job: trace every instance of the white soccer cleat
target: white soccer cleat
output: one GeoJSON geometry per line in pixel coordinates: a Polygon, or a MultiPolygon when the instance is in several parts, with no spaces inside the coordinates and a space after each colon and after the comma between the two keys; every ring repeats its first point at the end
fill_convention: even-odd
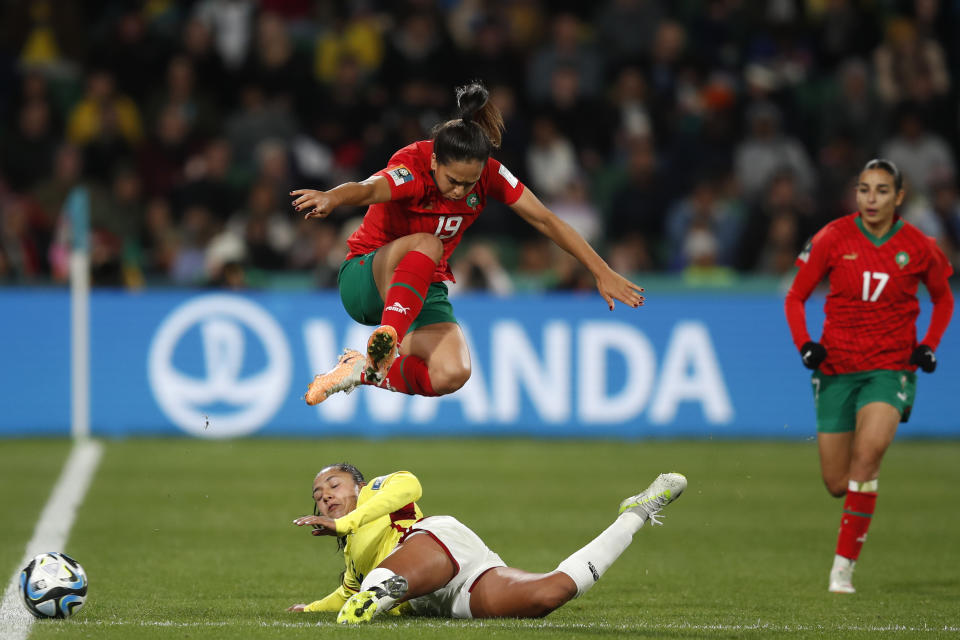
{"type": "Polygon", "coordinates": [[[855,565],[855,561],[836,554],[830,574],[828,590],[833,593],[855,593],[855,589],[852,584],[852,577],[855,565]]]}
{"type": "Polygon", "coordinates": [[[406,579],[399,575],[394,575],[379,584],[372,586],[368,589],[354,594],[342,607],[337,616],[337,623],[342,624],[359,624],[372,621],[375,617],[388,610],[401,598],[407,593],[409,587],[406,579]]]}
{"type": "Polygon", "coordinates": [[[644,521],[650,520],[654,524],[663,524],[656,516],[662,508],[677,499],[687,486],[687,479],[680,473],[665,473],[659,475],[648,488],[639,494],[628,498],[621,502],[618,513],[632,512],[642,517],[644,521]]]}
{"type": "Polygon", "coordinates": [[[346,393],[352,392],[361,382],[361,378],[366,362],[365,356],[358,351],[346,349],[339,358],[338,363],[333,369],[324,374],[316,376],[309,386],[305,398],[307,405],[315,405],[322,402],[334,393],[342,391],[346,393]]]}

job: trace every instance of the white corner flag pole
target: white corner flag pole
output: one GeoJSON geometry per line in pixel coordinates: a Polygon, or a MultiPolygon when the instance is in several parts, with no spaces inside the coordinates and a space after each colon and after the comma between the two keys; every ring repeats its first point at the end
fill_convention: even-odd
{"type": "Polygon", "coordinates": [[[90,289],[89,230],[89,195],[84,187],[76,187],[70,193],[65,204],[70,221],[72,244],[70,260],[71,306],[71,391],[72,397],[71,434],[75,440],[84,440],[90,437],[90,344],[89,309],[90,289]]]}

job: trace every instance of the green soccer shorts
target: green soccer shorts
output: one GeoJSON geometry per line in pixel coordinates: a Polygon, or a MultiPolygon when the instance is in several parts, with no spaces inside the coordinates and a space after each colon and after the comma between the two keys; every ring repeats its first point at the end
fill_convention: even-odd
{"type": "Polygon", "coordinates": [[[815,402],[818,432],[834,433],[854,431],[856,423],[856,414],[865,405],[872,402],[884,402],[896,408],[901,416],[901,422],[907,422],[914,403],[916,391],[916,372],[888,370],[872,370],[857,373],[826,375],[818,371],[814,372],[811,379],[815,402]]]}
{"type": "MultiPolygon", "coordinates": [[[[344,261],[341,265],[338,275],[338,287],[342,302],[346,311],[358,323],[370,326],[380,326],[383,309],[385,304],[377,289],[372,268],[373,260],[376,250],[367,254],[344,261]]],[[[452,305],[449,301],[447,284],[440,282],[433,282],[429,287],[422,309],[408,330],[412,331],[422,326],[444,322],[457,323],[452,305]]]]}

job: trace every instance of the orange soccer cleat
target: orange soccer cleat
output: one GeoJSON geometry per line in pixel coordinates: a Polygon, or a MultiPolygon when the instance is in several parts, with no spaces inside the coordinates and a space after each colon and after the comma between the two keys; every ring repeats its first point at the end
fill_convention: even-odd
{"type": "Polygon", "coordinates": [[[366,377],[369,382],[373,382],[379,385],[383,383],[398,353],[397,347],[398,341],[397,332],[392,326],[382,325],[373,331],[368,341],[367,347],[366,370],[366,377]]]}
{"type": "Polygon", "coordinates": [[[361,382],[361,377],[366,361],[363,354],[355,350],[346,349],[339,358],[337,365],[329,372],[316,376],[309,386],[305,398],[307,405],[315,405],[321,403],[334,393],[341,391],[348,393],[352,392],[361,382]]]}

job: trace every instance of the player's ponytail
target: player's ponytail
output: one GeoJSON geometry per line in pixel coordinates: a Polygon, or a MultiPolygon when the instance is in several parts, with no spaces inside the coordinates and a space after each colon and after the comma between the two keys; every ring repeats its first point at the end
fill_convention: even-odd
{"type": "Polygon", "coordinates": [[[473,122],[481,128],[489,139],[493,149],[501,146],[504,123],[503,116],[495,104],[490,101],[490,94],[486,87],[479,81],[475,81],[469,84],[457,88],[456,93],[458,106],[461,119],[467,122],[473,122]]]}
{"type": "Polygon", "coordinates": [[[897,166],[892,161],[885,159],[871,159],[865,166],[863,171],[872,170],[882,170],[888,173],[893,177],[894,181],[895,190],[899,192],[902,188],[903,182],[903,178],[901,173],[897,166]]]}
{"type": "Polygon", "coordinates": [[[458,118],[437,125],[433,131],[434,151],[440,164],[445,164],[451,161],[462,161],[477,160],[485,162],[494,148],[500,148],[504,126],[503,113],[490,101],[489,91],[481,82],[475,81],[456,89],[458,112],[458,118]]]}

